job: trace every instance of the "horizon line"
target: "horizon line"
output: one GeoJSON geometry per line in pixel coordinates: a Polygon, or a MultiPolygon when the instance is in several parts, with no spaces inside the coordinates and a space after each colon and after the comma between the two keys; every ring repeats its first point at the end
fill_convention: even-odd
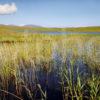
{"type": "Polygon", "coordinates": [[[100,27],[100,25],[85,25],[81,26],[83,25],[77,26],[52,26],[42,25],[32,24],[19,24],[21,25],[17,24],[0,24],[1,27],[1,25],[8,26],[12,26],[25,27],[26,26],[27,27],[32,27],[32,25],[33,25],[34,28],[36,26],[39,27],[43,28],[41,27],[48,28],[73,28],[84,27],[82,28],[87,27],[100,27]],[[30,26],[28,26],[28,25],[29,25],[30,26]]]}

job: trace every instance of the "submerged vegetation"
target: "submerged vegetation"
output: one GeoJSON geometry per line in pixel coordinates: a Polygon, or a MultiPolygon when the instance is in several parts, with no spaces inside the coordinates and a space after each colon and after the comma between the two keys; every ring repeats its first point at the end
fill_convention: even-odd
{"type": "Polygon", "coordinates": [[[100,35],[98,34],[64,34],[60,35],[42,34],[16,34],[11,33],[9,34],[5,33],[4,35],[3,31],[0,35],[0,99],[3,100],[16,100],[14,99],[21,100],[100,100],[100,80],[99,76],[100,70],[100,35]]]}

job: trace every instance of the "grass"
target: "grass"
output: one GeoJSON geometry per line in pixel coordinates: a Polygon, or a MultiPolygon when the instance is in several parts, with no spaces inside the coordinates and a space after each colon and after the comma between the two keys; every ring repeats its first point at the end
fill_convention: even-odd
{"type": "MultiPolygon", "coordinates": [[[[59,84],[60,83],[62,88],[63,98],[64,100],[68,100],[70,98],[73,100],[76,98],[78,100],[83,100],[83,98],[87,99],[88,100],[99,100],[100,98],[99,96],[100,92],[100,80],[95,71],[100,71],[100,43],[100,35],[98,34],[70,34],[66,35],[66,34],[61,35],[39,34],[24,34],[10,33],[10,34],[2,32],[0,35],[0,76],[2,79],[3,88],[1,89],[8,91],[9,82],[8,81],[12,74],[15,75],[16,80],[16,84],[18,84],[21,79],[25,82],[25,86],[28,86],[28,84],[34,84],[38,85],[39,88],[42,95],[43,95],[43,99],[46,99],[46,91],[48,90],[44,90],[39,82],[38,71],[41,75],[41,77],[46,73],[47,77],[52,74],[54,79],[54,80],[50,81],[52,82],[56,80],[54,76],[58,75],[60,78],[59,84]],[[73,81],[74,66],[77,59],[82,59],[85,65],[91,69],[92,71],[92,75],[85,80],[82,80],[81,76],[78,69],[77,70],[77,80],[74,84],[73,81]],[[66,60],[67,58],[68,60],[70,56],[70,61],[71,67],[70,65],[70,70],[69,72],[67,68],[68,66],[66,60]],[[32,73],[27,74],[30,67],[32,72],[32,73]],[[87,87],[86,88],[86,89],[83,88],[87,87]]],[[[46,80],[46,85],[48,85],[50,80],[46,80]]]]}
{"type": "Polygon", "coordinates": [[[76,27],[62,28],[54,28],[40,27],[32,27],[34,28],[30,27],[24,27],[26,26],[21,27],[15,26],[4,25],[0,25],[0,33],[10,33],[8,34],[13,33],[27,33],[31,32],[29,33],[40,32],[100,32],[100,26],[96,26],[84,27],[76,27]]]}

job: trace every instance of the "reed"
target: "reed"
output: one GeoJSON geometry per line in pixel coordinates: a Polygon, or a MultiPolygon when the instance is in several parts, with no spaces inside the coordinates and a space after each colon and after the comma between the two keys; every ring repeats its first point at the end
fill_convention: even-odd
{"type": "Polygon", "coordinates": [[[35,86],[37,83],[39,88],[42,95],[44,99],[48,98],[45,96],[47,96],[42,87],[41,84],[38,84],[37,75],[38,72],[40,72],[44,75],[45,72],[46,74],[46,85],[48,85],[49,84],[48,77],[52,72],[54,80],[52,81],[56,82],[55,81],[56,76],[59,79],[57,83],[57,84],[60,83],[61,88],[62,86],[63,98],[65,100],[70,98],[73,100],[76,98],[77,100],[81,100],[84,98],[88,99],[89,97],[91,100],[95,100],[99,98],[100,98],[99,96],[100,88],[99,90],[100,81],[99,77],[94,74],[93,72],[97,71],[97,69],[99,74],[100,66],[100,59],[99,55],[100,45],[100,35],[80,35],[76,34],[72,35],[57,35],[37,34],[30,34],[24,35],[26,34],[16,35],[17,34],[9,35],[8,39],[5,35],[0,35],[0,77],[2,77],[3,90],[4,90],[8,91],[9,79],[9,78],[12,74],[15,75],[16,83],[18,84],[20,80],[24,81],[26,86],[31,85],[32,87],[33,83],[35,86]],[[81,68],[83,63],[84,66],[82,67],[86,66],[93,71],[91,75],[85,80],[84,79],[80,73],[80,69],[76,67],[80,66],[81,68]],[[82,59],[82,63],[81,60],[77,61],[77,59],[82,59]],[[78,62],[78,65],[74,63],[78,62]],[[87,94],[86,90],[87,91],[89,92],[87,94]],[[83,88],[88,87],[85,89],[83,88]]]}

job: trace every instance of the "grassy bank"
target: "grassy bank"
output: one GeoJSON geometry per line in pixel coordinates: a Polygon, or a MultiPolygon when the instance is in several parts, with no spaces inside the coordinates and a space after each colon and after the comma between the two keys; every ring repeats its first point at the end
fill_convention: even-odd
{"type": "Polygon", "coordinates": [[[34,28],[30,27],[28,27],[22,26],[24,27],[15,26],[11,26],[7,25],[9,26],[1,25],[0,26],[0,33],[4,33],[3,32],[11,34],[9,33],[25,33],[32,32],[30,33],[37,32],[100,32],[100,26],[96,26],[92,27],[94,26],[88,27],[78,27],[74,28],[76,27],[62,28],[54,28],[40,27],[32,27],[34,28]]]}

